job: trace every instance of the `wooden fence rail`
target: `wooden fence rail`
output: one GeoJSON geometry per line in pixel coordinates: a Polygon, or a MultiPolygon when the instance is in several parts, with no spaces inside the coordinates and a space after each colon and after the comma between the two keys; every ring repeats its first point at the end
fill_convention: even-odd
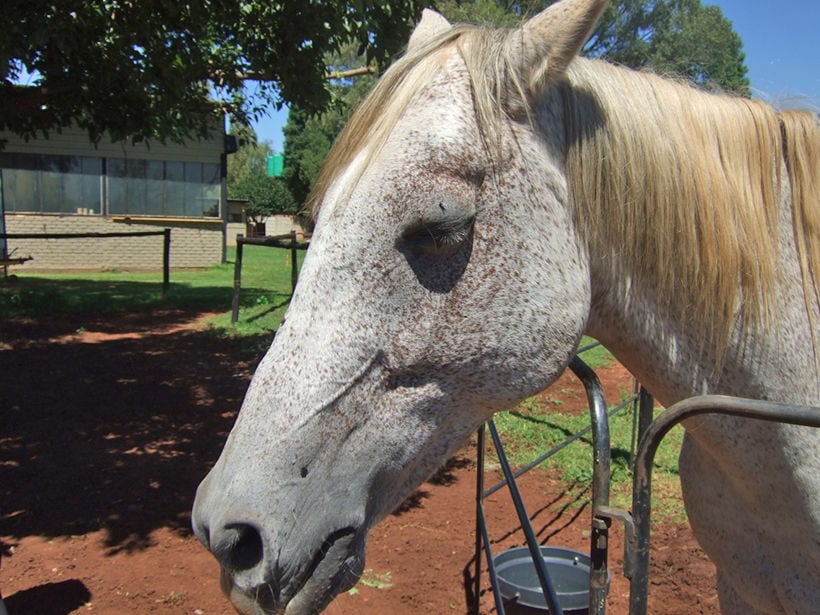
{"type": "Polygon", "coordinates": [[[6,233],[0,234],[0,239],[77,239],[100,238],[127,237],[164,236],[163,247],[163,280],[162,289],[163,295],[167,294],[170,286],[170,255],[171,229],[166,227],[163,231],[154,231],[116,232],[58,233],[6,233]]]}
{"type": "Polygon", "coordinates": [[[246,237],[239,233],[236,238],[237,243],[234,273],[234,280],[231,323],[236,323],[239,315],[239,302],[241,290],[241,276],[243,249],[243,245],[256,245],[291,249],[291,273],[292,293],[298,281],[298,271],[297,262],[298,250],[305,250],[309,247],[309,243],[297,240],[297,232],[291,232],[290,234],[273,236],[257,237],[246,237]]]}

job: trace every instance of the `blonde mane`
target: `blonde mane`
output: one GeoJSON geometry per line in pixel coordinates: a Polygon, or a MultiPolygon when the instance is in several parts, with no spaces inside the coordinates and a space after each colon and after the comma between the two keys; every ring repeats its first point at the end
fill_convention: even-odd
{"type": "MultiPolygon", "coordinates": [[[[744,324],[766,321],[777,278],[779,205],[783,197],[791,199],[794,240],[798,250],[805,300],[816,348],[818,341],[813,314],[820,303],[820,182],[815,177],[820,167],[820,126],[815,115],[808,112],[777,112],[759,101],[703,93],[685,85],[600,62],[580,59],[573,62],[564,81],[546,86],[559,93],[564,105],[567,175],[578,225],[593,250],[606,250],[621,277],[654,289],[660,308],[696,327],[705,344],[719,348],[725,344],[737,317],[744,324]]],[[[331,150],[309,204],[315,215],[331,182],[363,150],[370,159],[376,155],[420,87],[427,83],[443,62],[441,49],[456,47],[469,69],[478,124],[492,154],[504,122],[534,117],[533,95],[526,81],[527,67],[516,66],[508,54],[507,38],[517,31],[457,26],[392,65],[354,115],[331,150]]]]}
{"type": "Polygon", "coordinates": [[[743,324],[765,321],[770,314],[779,257],[779,206],[784,197],[791,201],[794,240],[798,250],[807,311],[810,320],[820,299],[817,279],[820,268],[820,195],[815,177],[820,161],[820,126],[812,112],[777,112],[760,101],[700,92],[689,86],[652,75],[619,68],[600,62],[578,60],[571,65],[567,85],[562,87],[566,107],[567,171],[578,220],[592,247],[619,246],[614,259],[634,280],[643,279],[656,293],[659,303],[700,330],[705,343],[724,345],[738,316],[743,324]]]}

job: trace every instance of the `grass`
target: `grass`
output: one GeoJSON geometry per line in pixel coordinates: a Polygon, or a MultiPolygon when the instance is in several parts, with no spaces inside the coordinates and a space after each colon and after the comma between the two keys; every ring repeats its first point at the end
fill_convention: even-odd
{"type": "Polygon", "coordinates": [[[161,596],[160,599],[163,604],[176,607],[181,606],[184,601],[185,601],[186,595],[184,592],[171,592],[161,596]]]}
{"type": "MultiPolygon", "coordinates": [[[[603,345],[597,345],[584,351],[581,357],[586,364],[592,369],[607,368],[617,362],[613,356],[603,345]]],[[[582,349],[596,343],[596,340],[587,336],[583,336],[578,348],[582,349]]]]}
{"type": "Polygon", "coordinates": [[[393,585],[392,572],[388,571],[383,573],[378,573],[369,568],[364,570],[362,575],[357,584],[347,592],[350,595],[356,595],[360,593],[360,587],[369,587],[378,590],[390,589],[393,585]]]}
{"type": "Polygon", "coordinates": [[[231,324],[235,248],[229,249],[228,263],[201,270],[172,270],[170,290],[165,297],[162,293],[161,274],[157,272],[130,272],[108,271],[89,273],[18,273],[15,280],[0,281],[0,319],[12,317],[36,318],[46,314],[90,313],[110,315],[166,309],[188,309],[217,313],[207,321],[210,326],[225,335],[251,336],[276,330],[288,305],[291,287],[290,250],[258,246],[245,246],[243,255],[242,284],[239,319],[236,324],[231,324]]]}
{"type": "Polygon", "coordinates": [[[359,582],[363,585],[369,587],[376,589],[389,589],[393,586],[392,572],[388,571],[383,573],[377,573],[370,569],[366,569],[363,574],[359,582]]]}

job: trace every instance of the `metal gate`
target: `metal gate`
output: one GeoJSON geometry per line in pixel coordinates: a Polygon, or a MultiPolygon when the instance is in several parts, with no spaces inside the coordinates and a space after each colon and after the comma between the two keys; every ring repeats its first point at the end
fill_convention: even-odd
{"type": "MultiPolygon", "coordinates": [[[[608,568],[608,530],[614,520],[624,523],[624,576],[630,579],[630,615],[646,615],[647,608],[650,532],[652,470],[655,454],[664,436],[676,425],[688,418],[704,414],[720,414],[820,428],[820,408],[791,406],[784,404],[717,395],[694,397],[671,406],[653,420],[653,398],[642,386],[632,397],[608,412],[600,382],[592,369],[576,356],[569,366],[585,387],[590,409],[591,424],[516,472],[512,472],[494,424],[490,421],[478,431],[478,458],[476,512],[476,540],[473,613],[479,613],[482,553],[486,554],[488,573],[497,613],[505,615],[484,512],[483,500],[506,485],[509,490],[549,612],[554,615],[563,615],[552,581],[540,552],[540,547],[515,480],[584,434],[591,432],[593,449],[592,514],[589,587],[589,615],[605,615],[608,568]],[[639,441],[633,463],[632,512],[609,507],[610,463],[610,443],[608,419],[631,404],[636,409],[633,439],[639,441]],[[489,431],[505,479],[488,489],[483,486],[486,431],[489,431]]],[[[591,347],[579,349],[579,354],[591,347]]]]}

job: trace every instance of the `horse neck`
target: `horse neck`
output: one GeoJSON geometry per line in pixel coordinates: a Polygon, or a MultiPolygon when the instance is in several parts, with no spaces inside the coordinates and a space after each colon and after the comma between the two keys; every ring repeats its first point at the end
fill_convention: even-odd
{"type": "MultiPolygon", "coordinates": [[[[678,84],[593,61],[578,60],[571,68],[568,82],[543,98],[540,117],[556,122],[548,110],[561,108],[566,129],[566,169],[578,226],[588,245],[593,291],[589,332],[607,345],[666,404],[695,394],[718,393],[800,402],[820,398],[820,330],[820,307],[801,282],[812,268],[801,268],[794,220],[801,218],[792,206],[792,178],[783,160],[782,120],[770,109],[755,102],[708,95],[678,84]]],[[[814,187],[796,202],[814,203],[814,187]]],[[[803,132],[815,130],[813,122],[804,117],[803,132]]],[[[806,187],[809,183],[798,178],[794,185],[806,187]]],[[[807,233],[800,241],[818,241],[807,233]]],[[[787,141],[808,144],[796,138],[787,141]]]]}
{"type": "MultiPolygon", "coordinates": [[[[685,319],[669,316],[669,306],[658,298],[653,288],[642,287],[611,266],[612,251],[602,254],[590,253],[592,300],[586,333],[601,341],[636,378],[666,406],[688,397],[704,394],[722,394],[779,401],[804,405],[817,405],[820,395],[820,358],[812,340],[811,327],[815,326],[814,337],[820,336],[820,307],[814,305],[813,326],[806,313],[806,305],[800,284],[800,271],[796,259],[780,258],[772,314],[768,319],[746,323],[736,317],[726,346],[719,348],[703,343],[702,332],[685,319]]],[[[793,250],[793,239],[782,225],[781,242],[784,251],[793,250]]],[[[691,289],[681,288],[676,300],[685,302],[691,289]]]]}

